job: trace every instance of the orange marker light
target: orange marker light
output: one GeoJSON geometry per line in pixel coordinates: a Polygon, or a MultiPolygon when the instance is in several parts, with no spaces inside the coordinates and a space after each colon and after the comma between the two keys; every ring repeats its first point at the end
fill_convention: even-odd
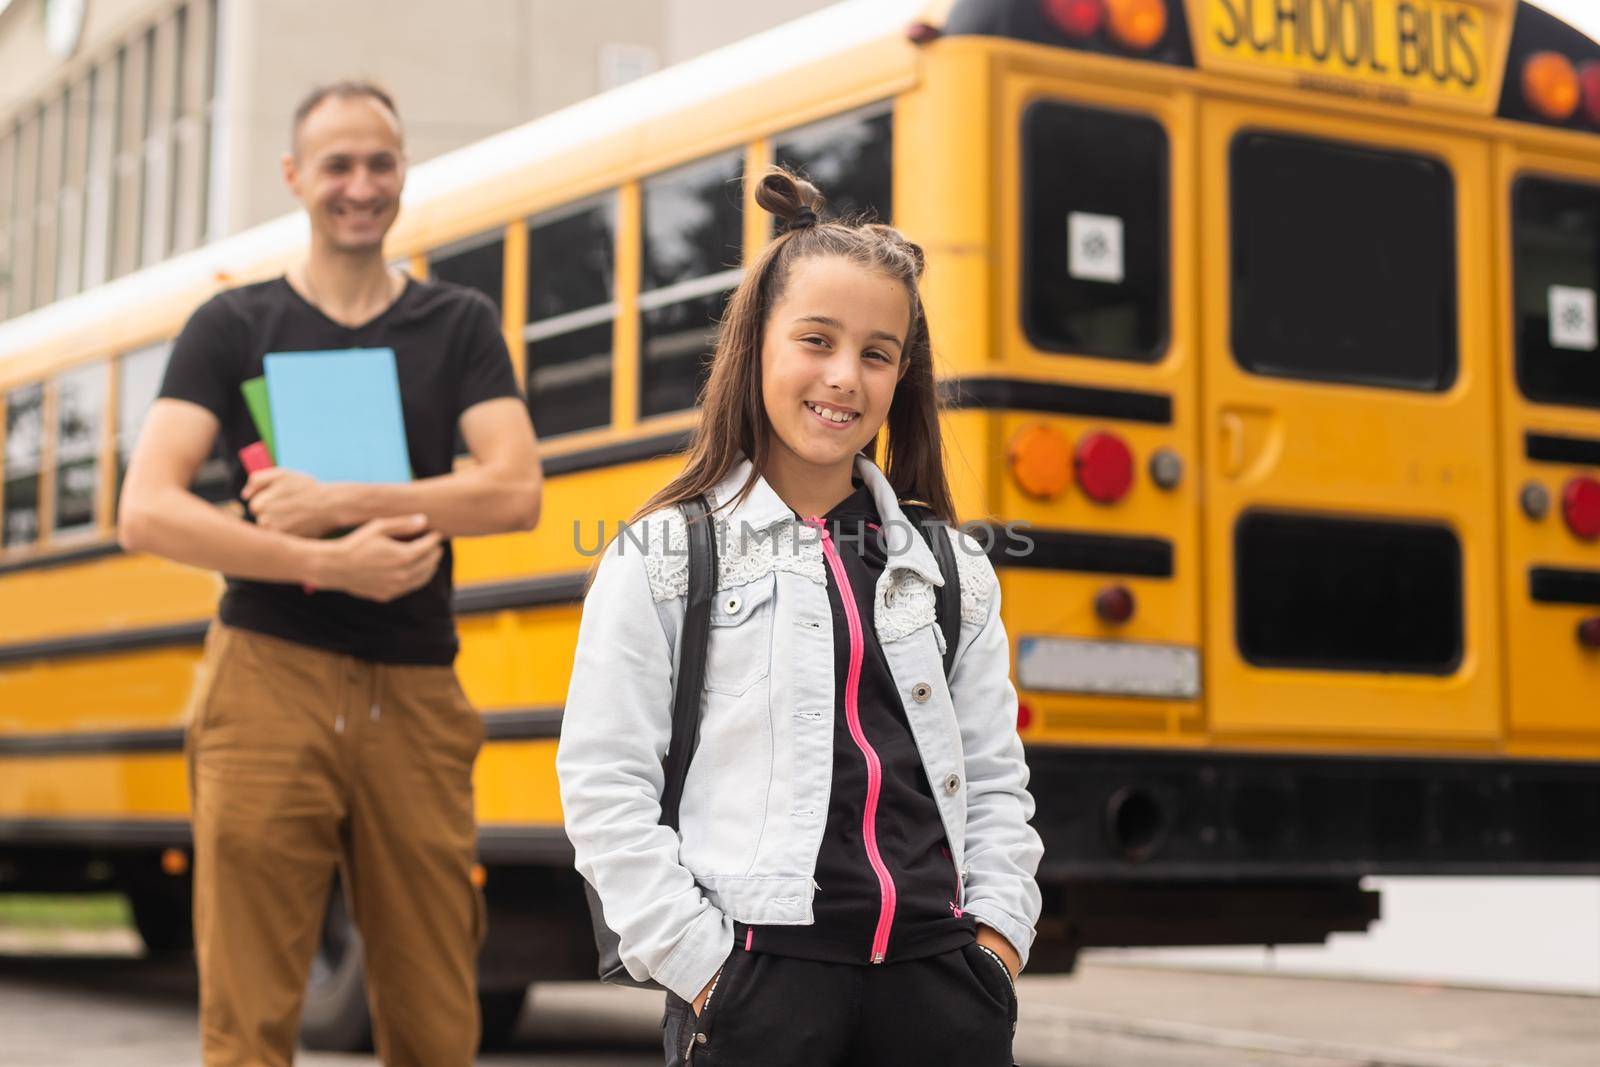
{"type": "Polygon", "coordinates": [[[1120,43],[1133,50],[1146,51],[1158,44],[1166,34],[1168,21],[1166,0],[1108,0],[1108,20],[1112,36],[1120,43]]]}
{"type": "Polygon", "coordinates": [[[1523,93],[1528,106],[1539,115],[1552,121],[1563,122],[1571,118],[1579,105],[1581,94],[1580,81],[1573,63],[1565,56],[1556,52],[1541,52],[1532,57],[1523,68],[1523,93]]]}
{"type": "Polygon", "coordinates": [[[473,864],[470,870],[469,879],[471,884],[476,888],[481,889],[485,886],[487,879],[487,873],[485,867],[480,864],[473,864]]]}
{"type": "Polygon", "coordinates": [[[160,861],[163,872],[171,877],[178,877],[188,873],[190,864],[187,853],[180,849],[170,848],[163,851],[160,861]]]}
{"type": "Polygon", "coordinates": [[[1013,478],[1025,494],[1040,499],[1052,499],[1066,490],[1071,481],[1073,462],[1072,447],[1065,435],[1049,426],[1040,424],[1025,428],[1014,437],[1009,447],[1009,459],[1013,478]]]}

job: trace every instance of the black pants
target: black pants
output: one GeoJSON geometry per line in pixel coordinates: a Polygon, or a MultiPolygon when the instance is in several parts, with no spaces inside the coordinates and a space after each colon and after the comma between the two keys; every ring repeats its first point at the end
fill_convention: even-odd
{"type": "Polygon", "coordinates": [[[803,1064],[824,1067],[915,1065],[919,1067],[1009,1067],[1018,1005],[1004,965],[974,943],[938,956],[884,965],[831,964],[745,951],[741,944],[732,951],[702,1016],[696,1017],[690,1005],[672,993],[667,994],[664,1047],[668,1067],[687,1063],[728,1067],[784,1067],[803,1064]]]}

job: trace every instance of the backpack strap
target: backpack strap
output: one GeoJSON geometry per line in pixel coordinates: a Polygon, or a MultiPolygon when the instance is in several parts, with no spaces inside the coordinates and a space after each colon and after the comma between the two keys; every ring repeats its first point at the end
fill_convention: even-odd
{"type": "Polygon", "coordinates": [[[945,643],[943,661],[944,673],[949,677],[957,650],[961,625],[960,578],[950,538],[950,531],[925,504],[901,502],[902,510],[913,523],[934,555],[943,579],[943,585],[937,592],[936,615],[945,643]]]}
{"type": "Polygon", "coordinates": [[[661,803],[661,823],[677,830],[679,823],[679,810],[689,766],[698,741],[701,702],[710,632],[710,617],[718,571],[716,540],[708,501],[703,494],[680,505],[686,521],[688,540],[688,584],[685,612],[680,633],[679,671],[675,688],[671,735],[664,763],[664,785],[661,803]]]}

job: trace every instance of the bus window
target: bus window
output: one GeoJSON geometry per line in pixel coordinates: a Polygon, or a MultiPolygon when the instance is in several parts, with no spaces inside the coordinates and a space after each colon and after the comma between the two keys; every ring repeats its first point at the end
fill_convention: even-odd
{"type": "Polygon", "coordinates": [[[778,164],[801,174],[818,185],[826,197],[828,214],[838,217],[856,217],[866,215],[879,222],[892,222],[892,114],[884,109],[874,114],[857,113],[837,117],[783,134],[775,140],[775,158],[778,164]]]}
{"type": "Polygon", "coordinates": [[[119,496],[129,461],[145,416],[158,394],[169,352],[169,345],[158,344],[124,354],[118,359],[117,388],[117,491],[119,496]]]}
{"type": "Polygon", "coordinates": [[[612,406],[616,196],[608,193],[603,200],[560,209],[529,222],[527,314],[527,395],[533,421],[540,438],[610,425],[612,406]]]}
{"type": "Polygon", "coordinates": [[[1042,350],[1141,361],[1161,359],[1167,346],[1169,311],[1168,137],[1159,122],[1146,116],[1092,109],[1051,101],[1030,104],[1023,116],[1023,245],[1022,318],[1031,345],[1042,350]]]}
{"type": "Polygon", "coordinates": [[[1457,308],[1454,179],[1443,162],[1414,155],[1251,130],[1236,137],[1231,153],[1232,283],[1232,344],[1236,359],[1246,370],[1263,375],[1441,392],[1455,381],[1457,366],[1457,308]]]}
{"type": "Polygon", "coordinates": [[[466,239],[430,253],[429,272],[432,279],[453,283],[477,290],[489,297],[498,313],[502,306],[502,295],[504,272],[504,239],[502,231],[496,230],[466,239]]]}
{"type": "Polygon", "coordinates": [[[1463,638],[1462,551],[1455,533],[1441,526],[1341,519],[1253,512],[1241,518],[1235,530],[1237,638],[1242,656],[1255,666],[1429,674],[1452,674],[1461,660],[1463,638]]]}
{"type": "Polygon", "coordinates": [[[644,238],[640,297],[640,417],[647,417],[692,408],[707,374],[718,322],[733,287],[738,284],[742,242],[742,155],[736,152],[702,161],[644,181],[642,191],[642,229],[644,238]]]}
{"type": "Polygon", "coordinates": [[[1600,288],[1600,187],[1544,178],[1525,177],[1517,182],[1514,193],[1515,304],[1518,382],[1525,397],[1539,402],[1600,407],[1600,339],[1597,335],[1596,293],[1600,288]]]}
{"type": "Polygon", "coordinates": [[[0,547],[13,548],[34,544],[39,534],[40,473],[42,456],[44,391],[42,385],[34,384],[13,390],[6,398],[6,422],[4,483],[0,503],[4,518],[4,527],[0,537],[0,547]]]}
{"type": "Polygon", "coordinates": [[[80,532],[94,528],[99,482],[99,457],[102,421],[105,409],[107,368],[104,363],[93,363],[61,375],[56,381],[55,496],[53,528],[56,533],[80,532]]]}

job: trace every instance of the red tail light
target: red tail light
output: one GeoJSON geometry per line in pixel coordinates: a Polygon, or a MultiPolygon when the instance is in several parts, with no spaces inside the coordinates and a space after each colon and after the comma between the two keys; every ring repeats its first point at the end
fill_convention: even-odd
{"type": "Polygon", "coordinates": [[[1578,640],[1584,647],[1592,649],[1600,648],[1600,616],[1584,620],[1579,624],[1577,632],[1578,640]]]}
{"type": "Polygon", "coordinates": [[[1600,126],[1600,61],[1591,61],[1581,66],[1579,74],[1583,110],[1590,122],[1600,126]]]}
{"type": "Polygon", "coordinates": [[[1061,31],[1070,37],[1081,40],[1088,39],[1098,33],[1105,21],[1106,13],[1105,0],[1043,0],[1043,7],[1046,15],[1061,31]]]}
{"type": "Polygon", "coordinates": [[[1017,722],[1018,730],[1023,731],[1027,730],[1031,725],[1034,718],[1034,714],[1031,706],[1025,703],[1018,704],[1017,722]]]}
{"type": "Polygon", "coordinates": [[[1574,535],[1585,540],[1593,540],[1600,536],[1600,481],[1588,476],[1577,476],[1568,481],[1563,492],[1563,513],[1568,526],[1574,535]]]}
{"type": "Polygon", "coordinates": [[[1135,600],[1131,591],[1122,585],[1112,585],[1101,589],[1095,596],[1094,605],[1096,614],[1102,621],[1112,624],[1119,624],[1128,621],[1135,612],[1135,600]]]}
{"type": "Polygon", "coordinates": [[[1075,454],[1075,468],[1079,485],[1090,498],[1100,503],[1109,504],[1120,500],[1130,488],[1133,477],[1133,456],[1128,446],[1116,435],[1105,432],[1095,432],[1084,437],[1078,444],[1075,454]]]}

